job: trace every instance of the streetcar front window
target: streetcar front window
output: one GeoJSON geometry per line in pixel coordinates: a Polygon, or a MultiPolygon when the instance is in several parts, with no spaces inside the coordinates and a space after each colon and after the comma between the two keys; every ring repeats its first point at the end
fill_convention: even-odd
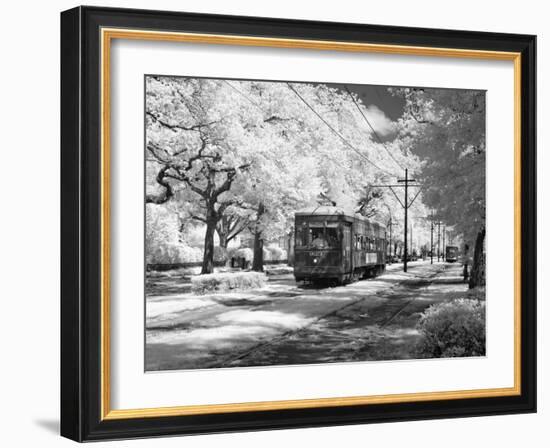
{"type": "Polygon", "coordinates": [[[324,224],[310,223],[309,228],[308,242],[307,246],[311,249],[317,249],[338,248],[339,246],[338,228],[336,223],[332,223],[324,224]]]}
{"type": "Polygon", "coordinates": [[[298,226],[296,227],[295,246],[298,247],[303,247],[307,245],[307,241],[305,240],[306,234],[306,228],[302,226],[298,226]]]}

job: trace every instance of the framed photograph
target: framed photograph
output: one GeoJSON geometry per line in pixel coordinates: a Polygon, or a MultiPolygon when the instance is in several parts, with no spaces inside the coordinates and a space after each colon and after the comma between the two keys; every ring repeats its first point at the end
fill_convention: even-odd
{"type": "Polygon", "coordinates": [[[80,441],[536,412],[536,321],[535,36],[88,7],[79,7],[61,13],[61,274],[61,434],[80,441]]]}

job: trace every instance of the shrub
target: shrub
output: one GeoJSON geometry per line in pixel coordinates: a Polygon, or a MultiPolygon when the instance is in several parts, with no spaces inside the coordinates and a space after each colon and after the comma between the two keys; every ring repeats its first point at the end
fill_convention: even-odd
{"type": "Polygon", "coordinates": [[[277,261],[286,259],[287,257],[286,250],[282,249],[276,245],[270,245],[267,247],[268,255],[267,257],[263,257],[267,260],[277,261]]]}
{"type": "Polygon", "coordinates": [[[268,275],[277,275],[292,274],[294,271],[293,267],[286,265],[271,265],[264,268],[264,272],[268,275]]]}
{"type": "Polygon", "coordinates": [[[422,315],[417,327],[421,334],[421,339],[417,347],[418,354],[423,357],[435,358],[442,357],[456,357],[479,356],[485,355],[485,302],[468,299],[456,299],[452,301],[430,306],[422,315]]]}
{"type": "Polygon", "coordinates": [[[147,261],[154,263],[159,263],[168,264],[177,263],[179,258],[178,247],[174,245],[175,246],[165,245],[159,245],[155,250],[150,258],[151,261],[147,261]]]}
{"type": "Polygon", "coordinates": [[[194,293],[203,294],[210,292],[221,292],[233,290],[243,290],[264,287],[267,278],[264,273],[254,272],[235,272],[233,273],[220,273],[208,274],[196,276],[191,279],[191,288],[194,293]]]}
{"type": "Polygon", "coordinates": [[[469,289],[466,294],[466,298],[471,299],[475,299],[483,301],[485,301],[485,286],[480,286],[472,289],[469,289]]]}
{"type": "Polygon", "coordinates": [[[194,262],[198,262],[202,261],[203,257],[203,251],[201,248],[193,247],[182,245],[178,246],[178,258],[177,262],[182,263],[194,262]]]}
{"type": "Polygon", "coordinates": [[[246,261],[252,261],[253,257],[253,250],[250,248],[239,248],[233,255],[237,258],[245,258],[246,261]]]}
{"type": "Polygon", "coordinates": [[[225,263],[227,261],[228,257],[227,249],[223,248],[219,246],[215,246],[214,249],[214,261],[217,262],[221,262],[225,263]]]}
{"type": "Polygon", "coordinates": [[[230,246],[227,250],[227,258],[229,259],[233,258],[237,258],[237,253],[240,249],[240,247],[230,246]]]}

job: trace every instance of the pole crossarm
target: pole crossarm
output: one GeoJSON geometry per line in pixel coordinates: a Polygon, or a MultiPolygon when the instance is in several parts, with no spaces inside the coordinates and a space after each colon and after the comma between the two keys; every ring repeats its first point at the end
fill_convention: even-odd
{"type": "Polygon", "coordinates": [[[389,186],[390,191],[392,192],[396,199],[403,208],[405,208],[405,206],[401,200],[400,200],[395,191],[394,191],[392,186],[389,186]]]}
{"type": "Polygon", "coordinates": [[[422,190],[424,186],[422,184],[416,194],[411,201],[410,200],[409,206],[413,204],[415,200],[418,196],[422,190]]]}
{"type": "MultiPolygon", "coordinates": [[[[399,187],[403,187],[406,185],[398,184],[377,184],[373,185],[370,185],[370,187],[376,188],[391,187],[395,188],[399,187]]],[[[423,187],[423,185],[421,184],[409,184],[408,187],[423,187]]]]}

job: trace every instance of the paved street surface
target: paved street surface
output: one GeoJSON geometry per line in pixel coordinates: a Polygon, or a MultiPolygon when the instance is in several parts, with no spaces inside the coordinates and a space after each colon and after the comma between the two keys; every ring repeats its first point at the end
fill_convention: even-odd
{"type": "Polygon", "coordinates": [[[459,264],[419,262],[409,263],[409,272],[403,273],[401,264],[389,266],[384,275],[345,286],[324,287],[296,284],[291,273],[271,275],[265,288],[249,291],[201,295],[192,294],[189,290],[189,280],[180,273],[164,273],[148,279],[146,313],[146,371],[244,366],[281,365],[373,360],[406,359],[414,356],[414,347],[419,335],[415,327],[421,312],[432,304],[464,296],[468,286],[461,282],[461,269],[459,264]]]}

